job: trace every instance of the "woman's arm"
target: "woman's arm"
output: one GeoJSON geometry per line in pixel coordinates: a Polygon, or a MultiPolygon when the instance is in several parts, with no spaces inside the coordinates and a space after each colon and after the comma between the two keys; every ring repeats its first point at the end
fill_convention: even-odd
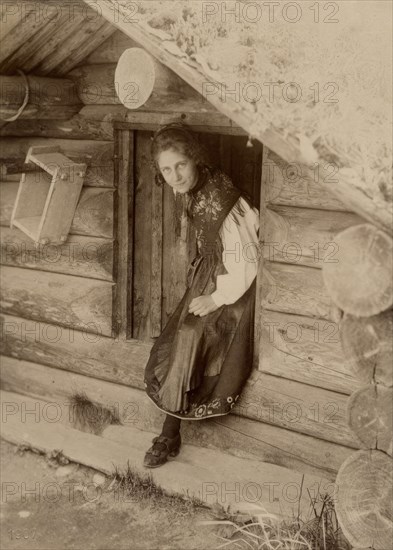
{"type": "Polygon", "coordinates": [[[217,276],[216,290],[211,295],[214,302],[218,307],[224,304],[231,304],[235,302],[245,293],[252,283],[257,273],[259,254],[259,240],[258,236],[259,224],[259,211],[254,207],[250,207],[244,198],[240,197],[224,221],[219,232],[223,247],[222,259],[228,273],[217,276]],[[243,216],[239,211],[239,207],[245,211],[243,216]]]}

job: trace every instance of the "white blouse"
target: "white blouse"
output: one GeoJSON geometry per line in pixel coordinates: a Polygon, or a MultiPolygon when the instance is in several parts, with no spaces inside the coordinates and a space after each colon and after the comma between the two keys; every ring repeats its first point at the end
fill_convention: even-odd
{"type": "Polygon", "coordinates": [[[234,303],[248,290],[256,276],[258,268],[259,250],[259,211],[254,207],[250,207],[243,197],[240,197],[225,219],[220,229],[219,233],[223,246],[222,260],[228,273],[217,276],[216,289],[211,296],[217,306],[234,303]],[[239,211],[239,204],[246,212],[243,217],[239,211]]]}

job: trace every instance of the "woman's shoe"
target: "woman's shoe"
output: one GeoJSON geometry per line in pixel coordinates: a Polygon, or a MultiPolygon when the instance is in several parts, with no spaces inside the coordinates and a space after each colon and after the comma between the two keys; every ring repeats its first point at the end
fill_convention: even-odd
{"type": "Polygon", "coordinates": [[[170,458],[176,457],[179,453],[181,442],[180,432],[176,437],[172,439],[162,435],[156,437],[152,440],[153,446],[149,448],[144,457],[144,466],[148,468],[153,468],[161,466],[170,458]]]}

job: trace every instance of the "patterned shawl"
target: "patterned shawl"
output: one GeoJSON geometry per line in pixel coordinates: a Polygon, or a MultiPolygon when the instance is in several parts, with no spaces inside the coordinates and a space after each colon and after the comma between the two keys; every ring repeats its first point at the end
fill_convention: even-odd
{"type": "Polygon", "coordinates": [[[199,177],[197,183],[186,195],[186,212],[196,230],[196,234],[198,245],[198,250],[201,255],[211,254],[214,250],[216,239],[222,224],[226,217],[243,193],[239,189],[235,187],[230,178],[218,168],[212,169],[204,165],[200,170],[199,177]]]}

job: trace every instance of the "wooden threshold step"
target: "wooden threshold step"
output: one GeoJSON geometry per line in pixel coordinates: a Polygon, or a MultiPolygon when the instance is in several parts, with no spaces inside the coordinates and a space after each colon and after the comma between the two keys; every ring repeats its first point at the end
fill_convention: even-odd
{"type": "Polygon", "coordinates": [[[45,402],[15,393],[1,391],[2,407],[1,436],[10,443],[30,446],[43,452],[59,450],[70,460],[98,470],[107,475],[113,474],[116,468],[124,471],[128,463],[133,471],[143,476],[151,472],[154,482],[170,494],[178,494],[197,497],[209,505],[217,502],[226,508],[230,504],[233,511],[253,511],[262,507],[269,513],[285,518],[297,517],[298,513],[305,521],[311,517],[311,506],[308,494],[314,495],[328,491],[332,483],[319,477],[301,474],[283,467],[259,461],[240,458],[215,450],[188,445],[183,445],[177,458],[154,470],[148,470],[143,467],[143,457],[155,434],[139,430],[133,427],[110,426],[99,436],[73,429],[60,422],[53,422],[53,415],[49,418],[45,402]]]}

